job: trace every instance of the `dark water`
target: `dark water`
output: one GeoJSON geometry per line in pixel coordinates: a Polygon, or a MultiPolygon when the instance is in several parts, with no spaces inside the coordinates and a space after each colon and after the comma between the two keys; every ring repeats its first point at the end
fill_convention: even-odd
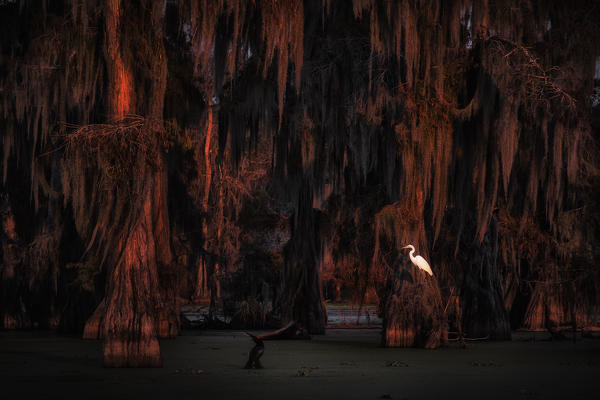
{"type": "Polygon", "coordinates": [[[376,399],[380,398],[403,399],[598,399],[598,381],[600,377],[600,339],[583,339],[576,343],[543,341],[545,334],[517,333],[512,342],[470,342],[464,350],[453,345],[437,350],[405,349],[387,349],[379,347],[379,331],[375,329],[350,330],[330,330],[326,335],[313,337],[311,341],[268,341],[263,359],[264,370],[248,370],[242,368],[253,343],[239,331],[186,331],[178,338],[161,342],[164,367],[152,369],[106,369],[101,366],[101,342],[61,336],[48,332],[0,332],[0,386],[3,399],[315,399],[376,399]]]}

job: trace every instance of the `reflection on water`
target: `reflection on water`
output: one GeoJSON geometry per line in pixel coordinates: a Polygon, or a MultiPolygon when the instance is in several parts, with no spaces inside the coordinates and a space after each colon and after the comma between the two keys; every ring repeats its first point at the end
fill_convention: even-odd
{"type": "MultiPolygon", "coordinates": [[[[373,304],[365,305],[360,309],[360,316],[358,305],[346,304],[333,304],[327,303],[327,325],[330,327],[351,327],[355,326],[366,327],[381,327],[382,323],[382,319],[377,314],[377,306],[373,304]]],[[[191,328],[196,328],[202,326],[204,322],[208,319],[209,309],[208,305],[189,304],[182,307],[181,315],[185,325],[191,328]]],[[[222,308],[216,308],[213,315],[220,320],[228,324],[232,318],[224,315],[222,308]]]]}

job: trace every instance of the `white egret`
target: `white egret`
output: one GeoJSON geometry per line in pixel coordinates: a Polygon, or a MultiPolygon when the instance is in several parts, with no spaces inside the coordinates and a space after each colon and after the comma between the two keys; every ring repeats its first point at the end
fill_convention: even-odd
{"type": "Polygon", "coordinates": [[[403,249],[410,248],[411,250],[409,254],[411,260],[414,265],[421,269],[425,271],[431,276],[433,275],[432,270],[430,266],[426,260],[421,256],[420,255],[414,256],[415,249],[413,245],[408,245],[401,248],[403,249]]]}

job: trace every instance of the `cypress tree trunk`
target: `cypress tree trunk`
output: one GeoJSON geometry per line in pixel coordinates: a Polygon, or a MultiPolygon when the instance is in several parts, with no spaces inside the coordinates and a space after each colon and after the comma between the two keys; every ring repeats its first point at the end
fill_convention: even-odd
{"type": "Polygon", "coordinates": [[[465,274],[461,295],[463,315],[463,330],[468,337],[488,337],[492,339],[507,340],[511,339],[510,321],[505,306],[503,292],[500,281],[500,275],[497,264],[498,246],[498,226],[497,219],[494,215],[490,221],[487,231],[481,244],[471,246],[468,252],[468,258],[464,260],[465,274]]]}
{"type": "Polygon", "coordinates": [[[430,276],[425,272],[412,265],[410,261],[399,268],[395,274],[391,292],[385,308],[382,342],[383,347],[419,347],[431,349],[439,347],[446,342],[447,334],[441,297],[436,276],[430,276]]]}
{"type": "Polygon", "coordinates": [[[160,3],[148,2],[143,13],[125,4],[113,0],[107,2],[105,9],[105,51],[108,79],[108,109],[111,120],[118,124],[132,114],[145,115],[145,122],[141,129],[148,153],[139,150],[129,155],[136,158],[133,167],[126,172],[132,188],[115,187],[115,205],[125,211],[125,221],[114,236],[115,248],[110,250],[117,256],[108,258],[115,263],[108,266],[106,297],[86,326],[84,337],[104,337],[104,365],[111,367],[153,367],[161,365],[158,336],[171,337],[177,334],[179,328],[172,282],[167,282],[162,289],[159,283],[159,269],[167,271],[172,260],[168,224],[166,170],[158,134],[161,130],[164,95],[166,87],[166,60],[162,33],[163,11],[160,3]],[[133,32],[125,25],[137,20],[139,32],[133,32]],[[123,31],[128,29],[124,39],[123,31]]]}
{"type": "MultiPolygon", "coordinates": [[[[170,240],[171,236],[169,222],[167,195],[168,189],[167,164],[162,151],[158,150],[159,157],[155,166],[153,192],[152,198],[154,207],[153,211],[154,237],[156,248],[156,256],[160,289],[159,327],[158,332],[160,338],[173,338],[180,334],[180,315],[178,303],[177,284],[177,277],[174,271],[174,259],[170,240]]],[[[166,64],[164,68],[166,73],[166,64]]]]}
{"type": "Polygon", "coordinates": [[[438,266],[432,265],[433,272],[432,276],[411,263],[409,250],[401,248],[411,242],[427,259],[425,234],[422,216],[419,211],[422,200],[421,192],[417,191],[413,198],[405,203],[399,202],[384,207],[375,215],[375,229],[376,239],[372,267],[376,269],[382,269],[387,276],[386,287],[380,291],[382,298],[381,308],[384,318],[382,345],[386,347],[410,347],[437,348],[446,342],[447,338],[446,320],[437,279],[439,272],[438,266]]]}
{"type": "Polygon", "coordinates": [[[285,264],[281,310],[284,323],[294,320],[313,334],[324,334],[327,319],[325,306],[322,297],[321,283],[319,273],[319,254],[318,229],[316,225],[315,214],[312,206],[313,202],[312,189],[304,180],[300,190],[299,200],[292,230],[292,236],[285,250],[285,264]]]}
{"type": "Polygon", "coordinates": [[[115,268],[111,271],[106,296],[106,313],[104,317],[104,366],[121,367],[161,366],[160,350],[158,340],[158,311],[160,304],[159,287],[157,269],[157,248],[154,238],[155,228],[153,211],[156,205],[153,196],[153,182],[151,174],[146,173],[144,185],[146,187],[139,201],[143,202],[141,213],[131,228],[131,232],[127,236],[123,236],[124,244],[121,256],[115,268]]]}

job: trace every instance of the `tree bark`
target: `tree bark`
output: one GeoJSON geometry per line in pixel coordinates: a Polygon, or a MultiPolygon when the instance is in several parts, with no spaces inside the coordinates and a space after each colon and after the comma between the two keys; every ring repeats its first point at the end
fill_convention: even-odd
{"type": "Polygon", "coordinates": [[[382,346],[387,347],[411,347],[436,348],[446,343],[447,339],[446,318],[437,279],[440,270],[432,264],[433,276],[412,264],[408,250],[401,248],[412,243],[427,260],[427,243],[422,213],[423,207],[423,194],[419,189],[410,197],[384,207],[375,216],[375,229],[376,241],[372,263],[373,270],[382,269],[387,277],[386,286],[378,289],[381,300],[380,305],[383,315],[383,325],[382,346]]]}
{"type": "MultiPolygon", "coordinates": [[[[113,265],[109,265],[106,295],[104,300],[86,325],[84,337],[104,337],[104,365],[108,367],[157,367],[162,365],[158,337],[172,337],[178,334],[179,328],[174,278],[169,272],[172,261],[168,222],[166,168],[159,138],[150,130],[146,138],[156,154],[155,159],[149,160],[147,155],[137,154],[137,160],[130,179],[137,192],[132,191],[129,198],[116,188],[117,198],[128,214],[122,229],[116,236],[117,242],[114,252],[118,254],[113,265]],[[162,287],[159,281],[159,272],[166,278],[162,287]]],[[[149,2],[144,8],[148,11],[140,15],[138,9],[128,9],[128,5],[117,0],[108,0],[105,9],[105,51],[108,79],[108,108],[111,120],[117,122],[132,113],[145,115],[148,129],[154,124],[161,124],[166,83],[166,59],[162,35],[163,12],[160,2],[149,2]],[[122,41],[122,18],[139,22],[139,40],[144,40],[151,52],[135,48],[135,42],[130,39],[122,41]],[[150,65],[150,71],[140,70],[142,64],[150,65]],[[137,59],[142,62],[129,65],[128,60],[137,59]]]]}
{"type": "Polygon", "coordinates": [[[312,189],[305,180],[301,186],[297,208],[292,229],[292,236],[285,250],[285,264],[282,299],[280,304],[283,323],[294,321],[307,330],[312,334],[324,334],[327,319],[325,306],[322,296],[321,283],[319,273],[319,250],[318,233],[313,206],[312,189]]]}
{"type": "Polygon", "coordinates": [[[505,307],[504,299],[497,262],[498,246],[498,228],[497,219],[494,215],[489,224],[488,229],[481,244],[471,246],[465,261],[465,275],[461,293],[463,316],[463,330],[466,336],[474,338],[489,337],[490,339],[505,340],[511,340],[510,319],[505,307]]]}
{"type": "Polygon", "coordinates": [[[447,333],[442,303],[436,275],[431,276],[411,264],[404,262],[396,272],[385,308],[382,341],[383,347],[419,347],[431,349],[436,348],[446,343],[447,333]]]}
{"type": "Polygon", "coordinates": [[[132,225],[130,234],[126,237],[121,256],[116,266],[111,272],[106,297],[106,313],[104,319],[104,365],[108,367],[158,367],[162,365],[158,340],[158,311],[160,304],[160,290],[157,271],[157,249],[154,239],[155,225],[153,220],[154,200],[152,193],[152,177],[146,174],[146,189],[141,200],[143,204],[141,216],[132,225]]]}
{"type": "Polygon", "coordinates": [[[156,248],[160,289],[160,298],[161,302],[158,316],[159,320],[159,328],[158,333],[160,338],[173,338],[179,335],[181,324],[177,289],[178,291],[177,277],[174,270],[175,264],[170,239],[170,233],[167,198],[168,187],[167,170],[166,163],[161,153],[155,169],[154,179],[156,180],[154,187],[153,201],[156,208],[154,211],[154,236],[156,248]]]}
{"type": "Polygon", "coordinates": [[[562,305],[559,301],[559,291],[555,289],[553,294],[550,285],[538,283],[534,286],[522,323],[522,328],[533,330],[541,330],[545,329],[549,326],[555,327],[560,325],[565,319],[562,305]]]}

